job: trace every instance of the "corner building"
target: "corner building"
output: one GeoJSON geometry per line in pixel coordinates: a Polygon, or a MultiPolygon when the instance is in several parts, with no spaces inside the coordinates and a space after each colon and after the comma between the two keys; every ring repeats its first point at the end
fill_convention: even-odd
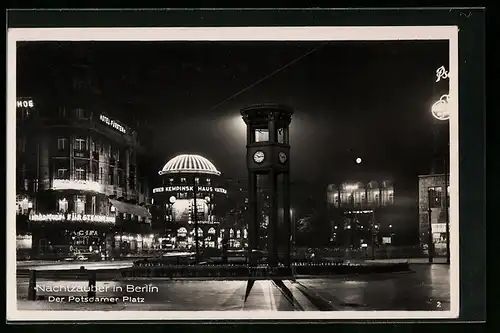
{"type": "MultiPolygon", "coordinates": [[[[144,152],[137,138],[137,132],[127,126],[114,116],[107,113],[113,109],[107,105],[92,73],[92,65],[84,63],[87,58],[59,66],[59,70],[46,77],[50,84],[30,87],[29,98],[17,98],[16,142],[17,250],[19,258],[46,259],[90,258],[103,259],[153,251],[153,238],[151,234],[151,215],[149,211],[150,198],[147,183],[141,175],[140,157],[144,152]]],[[[27,90],[17,89],[24,94],[27,90]]]]}
{"type": "Polygon", "coordinates": [[[227,190],[219,185],[221,172],[207,159],[199,155],[182,154],[175,157],[168,161],[159,173],[161,185],[153,189],[153,202],[157,208],[157,213],[162,219],[163,230],[162,249],[184,249],[189,250],[194,249],[196,240],[195,232],[197,232],[199,248],[220,248],[223,235],[223,231],[220,227],[223,217],[223,212],[219,212],[218,207],[224,204],[227,194],[227,190]]]}

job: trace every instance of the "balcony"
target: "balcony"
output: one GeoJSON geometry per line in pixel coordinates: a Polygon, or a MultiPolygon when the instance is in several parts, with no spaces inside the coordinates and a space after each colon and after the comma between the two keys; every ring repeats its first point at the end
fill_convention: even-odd
{"type": "Polygon", "coordinates": [[[92,151],[92,158],[95,160],[99,160],[99,153],[94,151],[93,153],[92,151]]]}
{"type": "Polygon", "coordinates": [[[73,154],[75,158],[90,158],[90,152],[86,150],[74,150],[73,154]]]}

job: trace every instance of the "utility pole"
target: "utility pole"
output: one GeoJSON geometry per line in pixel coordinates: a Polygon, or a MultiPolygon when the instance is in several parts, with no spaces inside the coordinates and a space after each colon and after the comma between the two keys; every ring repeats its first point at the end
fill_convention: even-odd
{"type": "Polygon", "coordinates": [[[198,263],[200,259],[199,244],[198,227],[197,202],[197,186],[196,177],[194,177],[193,180],[193,217],[195,233],[195,244],[196,258],[196,262],[198,263]]]}

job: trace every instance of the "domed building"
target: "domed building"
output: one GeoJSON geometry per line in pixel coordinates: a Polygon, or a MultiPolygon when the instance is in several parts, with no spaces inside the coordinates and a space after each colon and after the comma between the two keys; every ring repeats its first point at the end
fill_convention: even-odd
{"type": "Polygon", "coordinates": [[[222,233],[219,227],[223,217],[223,212],[218,211],[218,207],[226,200],[227,190],[219,186],[220,182],[219,178],[221,174],[211,161],[200,155],[184,154],[170,159],[159,172],[161,185],[153,189],[153,198],[155,206],[158,207],[157,213],[162,220],[164,227],[164,236],[162,243],[162,249],[182,249],[191,250],[196,247],[196,237],[200,248],[220,248],[222,237],[222,233]],[[197,228],[198,236],[194,233],[197,228]]]}

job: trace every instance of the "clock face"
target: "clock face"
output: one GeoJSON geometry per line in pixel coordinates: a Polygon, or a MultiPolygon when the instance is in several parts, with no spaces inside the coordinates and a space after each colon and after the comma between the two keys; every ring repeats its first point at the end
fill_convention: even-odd
{"type": "Polygon", "coordinates": [[[286,153],[282,152],[280,152],[279,155],[279,159],[280,163],[284,164],[287,160],[287,156],[286,153]]]}
{"type": "Polygon", "coordinates": [[[256,163],[262,163],[264,160],[265,156],[264,152],[260,151],[258,151],[254,153],[253,158],[256,163]]]}

